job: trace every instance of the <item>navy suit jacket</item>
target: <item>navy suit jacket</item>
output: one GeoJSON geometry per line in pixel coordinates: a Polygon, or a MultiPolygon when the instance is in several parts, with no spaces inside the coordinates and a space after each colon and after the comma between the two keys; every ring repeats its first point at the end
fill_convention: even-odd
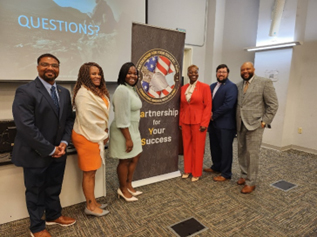
{"type": "Polygon", "coordinates": [[[52,162],[52,158],[62,162],[66,160],[66,154],[60,158],[53,158],[49,155],[54,149],[54,147],[59,145],[62,140],[69,142],[71,138],[71,134],[74,120],[72,110],[70,94],[68,90],[62,87],[57,85],[57,89],[59,97],[60,111],[58,112],[50,95],[38,77],[35,80],[19,87],[16,91],[15,97],[12,108],[14,120],[17,128],[17,133],[14,144],[12,156],[12,161],[15,165],[27,168],[42,168],[47,166],[52,162]]]}
{"type": "MultiPolygon", "coordinates": [[[[221,129],[236,129],[236,119],[235,121],[236,113],[236,107],[238,92],[236,84],[232,83],[229,79],[225,79],[227,80],[220,86],[215,95],[212,99],[212,110],[213,116],[212,114],[213,121],[210,121],[210,126],[214,126],[221,129]]],[[[217,83],[210,84],[211,93],[212,93],[217,83]]]]}

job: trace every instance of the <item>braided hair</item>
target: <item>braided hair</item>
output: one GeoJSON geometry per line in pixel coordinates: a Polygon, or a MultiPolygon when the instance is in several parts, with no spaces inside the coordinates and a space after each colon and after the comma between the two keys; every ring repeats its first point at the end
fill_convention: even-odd
{"type": "Polygon", "coordinates": [[[102,68],[96,63],[92,62],[89,62],[82,65],[79,70],[77,82],[76,83],[73,92],[73,106],[75,106],[75,99],[78,91],[81,87],[83,85],[95,95],[101,97],[106,96],[110,101],[110,96],[108,90],[107,90],[103,72],[102,68]],[[90,77],[90,69],[93,65],[94,66],[98,68],[100,72],[101,77],[101,81],[99,86],[95,86],[92,81],[90,77]]]}

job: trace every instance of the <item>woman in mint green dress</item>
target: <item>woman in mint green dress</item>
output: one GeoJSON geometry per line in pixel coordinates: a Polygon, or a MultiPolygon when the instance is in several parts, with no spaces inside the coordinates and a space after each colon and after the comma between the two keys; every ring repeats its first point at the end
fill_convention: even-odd
{"type": "Polygon", "coordinates": [[[120,186],[117,191],[118,197],[122,197],[127,201],[135,201],[139,200],[135,197],[143,193],[135,190],[132,186],[132,178],[138,161],[142,152],[141,138],[139,128],[140,114],[140,110],[142,106],[142,103],[134,88],[138,81],[138,71],[133,63],[125,63],[120,70],[117,82],[119,85],[114,93],[112,102],[115,116],[110,128],[109,158],[115,158],[120,159],[117,168],[117,172],[120,186]]]}

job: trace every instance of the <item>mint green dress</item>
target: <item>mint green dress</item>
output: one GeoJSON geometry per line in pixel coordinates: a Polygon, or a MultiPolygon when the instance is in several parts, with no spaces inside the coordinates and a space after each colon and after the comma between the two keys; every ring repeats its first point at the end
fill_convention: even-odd
{"type": "Polygon", "coordinates": [[[136,156],[142,152],[141,138],[139,128],[140,114],[140,110],[142,106],[142,102],[133,87],[126,84],[127,85],[119,85],[114,93],[112,102],[113,106],[114,114],[114,119],[111,124],[110,129],[110,135],[109,152],[108,156],[111,158],[124,159],[132,158],[136,156]],[[121,128],[127,128],[128,126],[129,130],[133,144],[133,149],[128,154],[126,151],[126,141],[120,129],[121,128]]]}

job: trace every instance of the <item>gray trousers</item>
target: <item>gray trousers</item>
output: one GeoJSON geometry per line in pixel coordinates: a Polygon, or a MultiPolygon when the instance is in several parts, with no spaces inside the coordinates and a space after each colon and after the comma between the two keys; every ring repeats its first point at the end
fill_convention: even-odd
{"type": "Polygon", "coordinates": [[[238,144],[238,159],[241,171],[241,178],[246,179],[246,185],[253,186],[255,185],[258,173],[258,163],[261,144],[264,130],[261,126],[255,130],[251,131],[247,130],[243,123],[241,125],[241,130],[237,132],[238,144]]]}

